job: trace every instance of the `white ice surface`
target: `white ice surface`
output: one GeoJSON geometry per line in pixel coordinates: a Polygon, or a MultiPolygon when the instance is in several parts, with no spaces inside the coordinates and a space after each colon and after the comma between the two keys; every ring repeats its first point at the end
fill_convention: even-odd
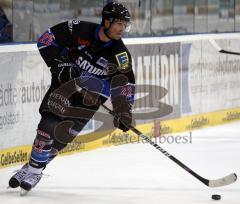
{"type": "MultiPolygon", "coordinates": [[[[51,164],[50,163],[44,173],[51,176],[44,176],[40,183],[26,197],[19,197],[19,189],[6,189],[9,180],[14,170],[20,168],[20,166],[3,169],[0,169],[0,204],[51,204],[55,203],[62,204],[111,204],[115,203],[120,204],[126,204],[130,203],[143,204],[206,204],[216,202],[223,204],[240,204],[240,182],[238,181],[231,185],[213,189],[204,185],[161,153],[148,144],[129,144],[116,147],[99,149],[92,151],[56,158],[51,164]],[[220,194],[223,198],[219,201],[215,201],[211,200],[211,194],[220,194]]],[[[212,179],[219,178],[234,172],[240,176],[240,122],[227,124],[195,131],[192,134],[192,144],[159,144],[161,146],[203,177],[212,179]]],[[[190,133],[183,133],[181,135],[186,135],[190,133]]]]}

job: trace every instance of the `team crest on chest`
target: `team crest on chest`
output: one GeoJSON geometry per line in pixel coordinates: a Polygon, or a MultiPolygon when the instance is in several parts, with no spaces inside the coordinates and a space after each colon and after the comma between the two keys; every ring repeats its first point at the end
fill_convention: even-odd
{"type": "Polygon", "coordinates": [[[128,52],[124,52],[120,53],[116,55],[115,56],[118,63],[119,69],[124,69],[128,68],[129,64],[129,59],[127,53],[128,52]]]}

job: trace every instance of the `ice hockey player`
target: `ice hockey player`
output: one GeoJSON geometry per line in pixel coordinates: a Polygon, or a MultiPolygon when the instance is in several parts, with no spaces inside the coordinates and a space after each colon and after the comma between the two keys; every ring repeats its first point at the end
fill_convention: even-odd
{"type": "Polygon", "coordinates": [[[75,20],[61,23],[54,26],[47,30],[39,39],[37,44],[41,55],[51,72],[52,78],[50,87],[45,96],[40,107],[41,119],[37,128],[37,134],[33,144],[29,161],[15,174],[9,179],[9,187],[14,188],[21,186],[26,192],[30,190],[41,180],[43,170],[46,166],[67,144],[71,142],[93,116],[98,109],[101,103],[105,102],[108,96],[111,100],[113,109],[118,116],[113,119],[114,126],[124,131],[128,131],[129,127],[132,122],[132,106],[134,98],[134,87],[135,81],[131,63],[131,55],[121,39],[124,33],[129,29],[130,23],[130,15],[128,11],[122,4],[111,2],[104,6],[102,13],[102,20],[100,24],[75,20]],[[79,86],[76,90],[64,103],[71,107],[78,107],[79,117],[71,117],[71,111],[65,111],[61,106],[61,96],[56,90],[75,80],[76,78],[79,86]],[[70,121],[72,125],[63,125],[65,121],[70,121]],[[82,85],[84,89],[79,89],[82,85]]]}

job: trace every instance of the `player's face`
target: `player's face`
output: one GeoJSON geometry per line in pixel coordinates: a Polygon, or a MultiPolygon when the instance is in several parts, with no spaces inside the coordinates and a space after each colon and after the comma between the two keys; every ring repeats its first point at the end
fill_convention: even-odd
{"type": "Polygon", "coordinates": [[[115,40],[119,40],[123,35],[128,25],[126,21],[119,20],[115,20],[111,25],[109,29],[109,33],[108,33],[111,38],[115,40]]]}

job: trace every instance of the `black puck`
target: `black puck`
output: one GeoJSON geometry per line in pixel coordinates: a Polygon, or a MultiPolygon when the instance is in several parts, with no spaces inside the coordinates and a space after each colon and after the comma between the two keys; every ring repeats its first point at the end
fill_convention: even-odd
{"type": "Polygon", "coordinates": [[[215,194],[213,194],[212,197],[213,200],[220,200],[221,199],[221,195],[215,194]]]}

